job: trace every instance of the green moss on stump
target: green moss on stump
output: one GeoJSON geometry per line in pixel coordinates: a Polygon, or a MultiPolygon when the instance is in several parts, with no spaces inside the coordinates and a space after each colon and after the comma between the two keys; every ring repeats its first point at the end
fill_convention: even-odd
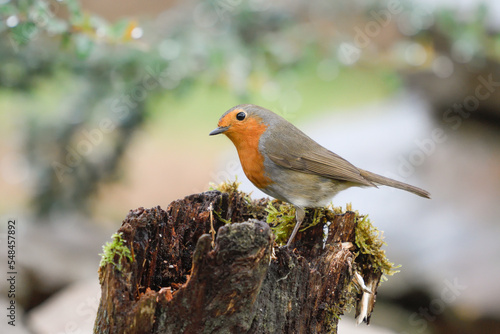
{"type": "Polygon", "coordinates": [[[114,265],[117,270],[121,271],[123,270],[122,259],[128,259],[131,263],[133,260],[132,255],[130,250],[125,244],[125,242],[122,237],[122,232],[118,233],[114,233],[111,238],[112,238],[112,242],[107,242],[103,247],[103,253],[99,254],[101,256],[100,267],[104,267],[107,263],[114,265]],[[115,258],[119,259],[115,263],[115,258]]]}
{"type": "Polygon", "coordinates": [[[383,231],[380,231],[372,224],[367,215],[360,215],[356,211],[356,217],[357,221],[355,233],[355,243],[359,250],[356,255],[361,255],[366,257],[363,262],[365,266],[371,266],[375,272],[380,271],[382,274],[382,280],[386,280],[386,276],[390,276],[398,272],[400,265],[396,266],[388,260],[384,250],[382,248],[386,243],[384,242],[383,231]]]}

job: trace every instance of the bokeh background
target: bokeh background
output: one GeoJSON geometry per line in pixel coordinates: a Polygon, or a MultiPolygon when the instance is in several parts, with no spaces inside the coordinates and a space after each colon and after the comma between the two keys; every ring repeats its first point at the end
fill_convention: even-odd
{"type": "Polygon", "coordinates": [[[500,2],[492,0],[287,1],[239,0],[115,2],[90,0],[32,1],[0,0],[0,268],[7,273],[7,219],[17,219],[17,327],[6,325],[7,279],[0,280],[1,333],[90,333],[100,294],[97,277],[100,250],[131,208],[167,206],[172,200],[209,189],[209,182],[217,183],[238,176],[243,188],[255,197],[263,196],[246,180],[231,142],[223,137],[207,137],[224,111],[239,103],[257,103],[284,116],[326,147],[360,167],[419,186],[431,192],[432,201],[387,188],[347,190],[333,199],[335,205],[353,204],[353,208],[369,216],[385,234],[388,258],[402,266],[400,272],[381,285],[371,326],[352,326],[352,313],[342,317],[339,333],[500,333],[500,238],[500,2]]]}

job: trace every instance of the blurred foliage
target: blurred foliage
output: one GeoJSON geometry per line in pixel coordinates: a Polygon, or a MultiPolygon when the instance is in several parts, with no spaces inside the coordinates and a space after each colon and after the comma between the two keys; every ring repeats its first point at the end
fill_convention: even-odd
{"type": "MultiPolygon", "coordinates": [[[[161,14],[156,19],[139,23],[133,20],[121,20],[112,24],[93,14],[82,11],[78,1],[0,0],[0,94],[6,90],[31,103],[23,104],[22,117],[25,150],[31,166],[35,166],[33,202],[37,213],[44,215],[61,210],[86,210],[88,197],[94,192],[99,182],[116,178],[117,167],[135,132],[152,113],[151,104],[160,104],[162,112],[169,113],[172,108],[172,96],[183,96],[200,89],[200,82],[211,87],[220,87],[234,95],[238,101],[247,101],[251,91],[265,91],[270,101],[275,88],[269,78],[285,84],[299,81],[305,86],[326,96],[331,95],[334,87],[343,87],[351,77],[359,85],[381,86],[357,76],[355,68],[376,68],[381,81],[398,84],[394,70],[401,66],[398,58],[401,40],[422,42],[435,26],[447,32],[446,38],[464,39],[476,45],[473,52],[498,55],[500,37],[485,30],[482,20],[484,9],[479,10],[473,22],[460,21],[450,12],[441,12],[434,16],[414,6],[405,6],[403,12],[388,19],[405,32],[392,44],[389,57],[375,42],[365,48],[355,44],[357,30],[342,31],[341,22],[356,21],[361,31],[366,30],[365,22],[378,22],[374,14],[387,9],[387,2],[371,3],[365,8],[357,4],[295,2],[286,7],[259,0],[247,1],[212,0],[199,2],[194,8],[180,7],[161,14]],[[49,86],[59,93],[54,100],[42,105],[44,89],[49,86]],[[325,85],[337,80],[335,86],[325,85]]],[[[283,92],[287,103],[282,111],[300,106],[300,99],[292,88],[283,92]]],[[[202,107],[215,97],[208,94],[191,102],[202,107]]]]}
{"type": "Polygon", "coordinates": [[[133,89],[137,89],[136,77],[143,75],[144,67],[152,63],[150,55],[129,44],[136,24],[123,21],[110,25],[96,17],[82,13],[77,2],[72,0],[64,2],[24,1],[9,2],[3,4],[0,12],[2,16],[0,31],[0,84],[12,90],[18,90],[29,100],[44,83],[44,78],[55,78],[60,85],[61,94],[57,110],[44,112],[43,106],[36,106],[40,110],[27,110],[24,121],[25,147],[30,165],[36,166],[34,203],[37,213],[44,215],[56,210],[85,208],[87,198],[93,193],[98,182],[111,176],[130,141],[130,135],[144,120],[144,98],[133,98],[133,89]]]}
{"type": "Polygon", "coordinates": [[[481,3],[471,15],[469,19],[465,19],[461,17],[454,11],[450,9],[443,9],[437,12],[435,16],[436,24],[431,28],[422,32],[427,38],[432,41],[437,51],[443,54],[448,55],[455,61],[459,63],[468,63],[473,66],[480,67],[486,65],[488,61],[500,62],[500,32],[492,30],[487,23],[489,14],[487,6],[481,3]]]}
{"type": "MultiPolygon", "coordinates": [[[[169,19],[179,21],[163,34],[139,41],[144,31],[136,22],[123,20],[111,25],[95,15],[82,12],[77,1],[71,0],[62,2],[50,1],[8,1],[2,4],[0,15],[0,83],[4,88],[21,91],[28,100],[43,83],[43,78],[58,77],[62,83],[59,110],[50,112],[51,116],[27,110],[25,123],[26,149],[31,165],[37,166],[34,201],[38,213],[44,215],[56,210],[85,209],[87,199],[95,190],[98,182],[112,177],[133,133],[144,122],[146,101],[157,92],[169,91],[175,94],[184,94],[199,77],[219,85],[233,87],[237,94],[245,94],[245,88],[232,82],[231,74],[234,70],[234,62],[242,61],[233,50],[260,50],[250,46],[251,36],[247,30],[251,23],[244,29],[232,31],[224,21],[232,12],[225,13],[216,7],[200,15],[201,27],[193,27],[189,16],[169,19]],[[221,22],[211,29],[203,29],[209,19],[221,22]]],[[[265,21],[273,26],[278,22],[272,13],[265,21]]],[[[247,17],[242,9],[242,18],[247,17]]]]}

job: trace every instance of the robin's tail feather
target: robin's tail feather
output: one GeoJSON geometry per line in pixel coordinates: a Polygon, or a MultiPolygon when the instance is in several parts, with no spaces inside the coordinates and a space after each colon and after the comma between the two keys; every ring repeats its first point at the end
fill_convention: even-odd
{"type": "Polygon", "coordinates": [[[372,182],[376,184],[384,185],[400,189],[411,192],[419,196],[426,198],[430,198],[430,193],[420,188],[398,181],[376,174],[365,170],[359,169],[361,175],[367,180],[372,182]]]}

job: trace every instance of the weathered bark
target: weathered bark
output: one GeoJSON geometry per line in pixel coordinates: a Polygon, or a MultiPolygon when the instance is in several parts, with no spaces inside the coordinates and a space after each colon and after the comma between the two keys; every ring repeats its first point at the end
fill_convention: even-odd
{"type": "Polygon", "coordinates": [[[119,271],[110,263],[99,270],[102,294],[94,330],[97,333],[336,333],[336,326],[346,300],[347,287],[351,280],[356,248],[354,244],[356,223],[355,214],[351,212],[335,216],[329,227],[329,232],[325,247],[323,247],[323,222],[298,234],[294,249],[273,248],[274,237],[268,225],[260,221],[265,218],[265,200],[250,203],[239,193],[230,194],[212,191],[187,197],[170,204],[165,212],[159,207],[147,210],[142,208],[130,212],[119,230],[133,254],[133,261],[122,260],[123,270],[119,271]],[[212,223],[218,234],[213,248],[210,232],[212,223]],[[224,220],[233,222],[225,225],[224,220]]]}

